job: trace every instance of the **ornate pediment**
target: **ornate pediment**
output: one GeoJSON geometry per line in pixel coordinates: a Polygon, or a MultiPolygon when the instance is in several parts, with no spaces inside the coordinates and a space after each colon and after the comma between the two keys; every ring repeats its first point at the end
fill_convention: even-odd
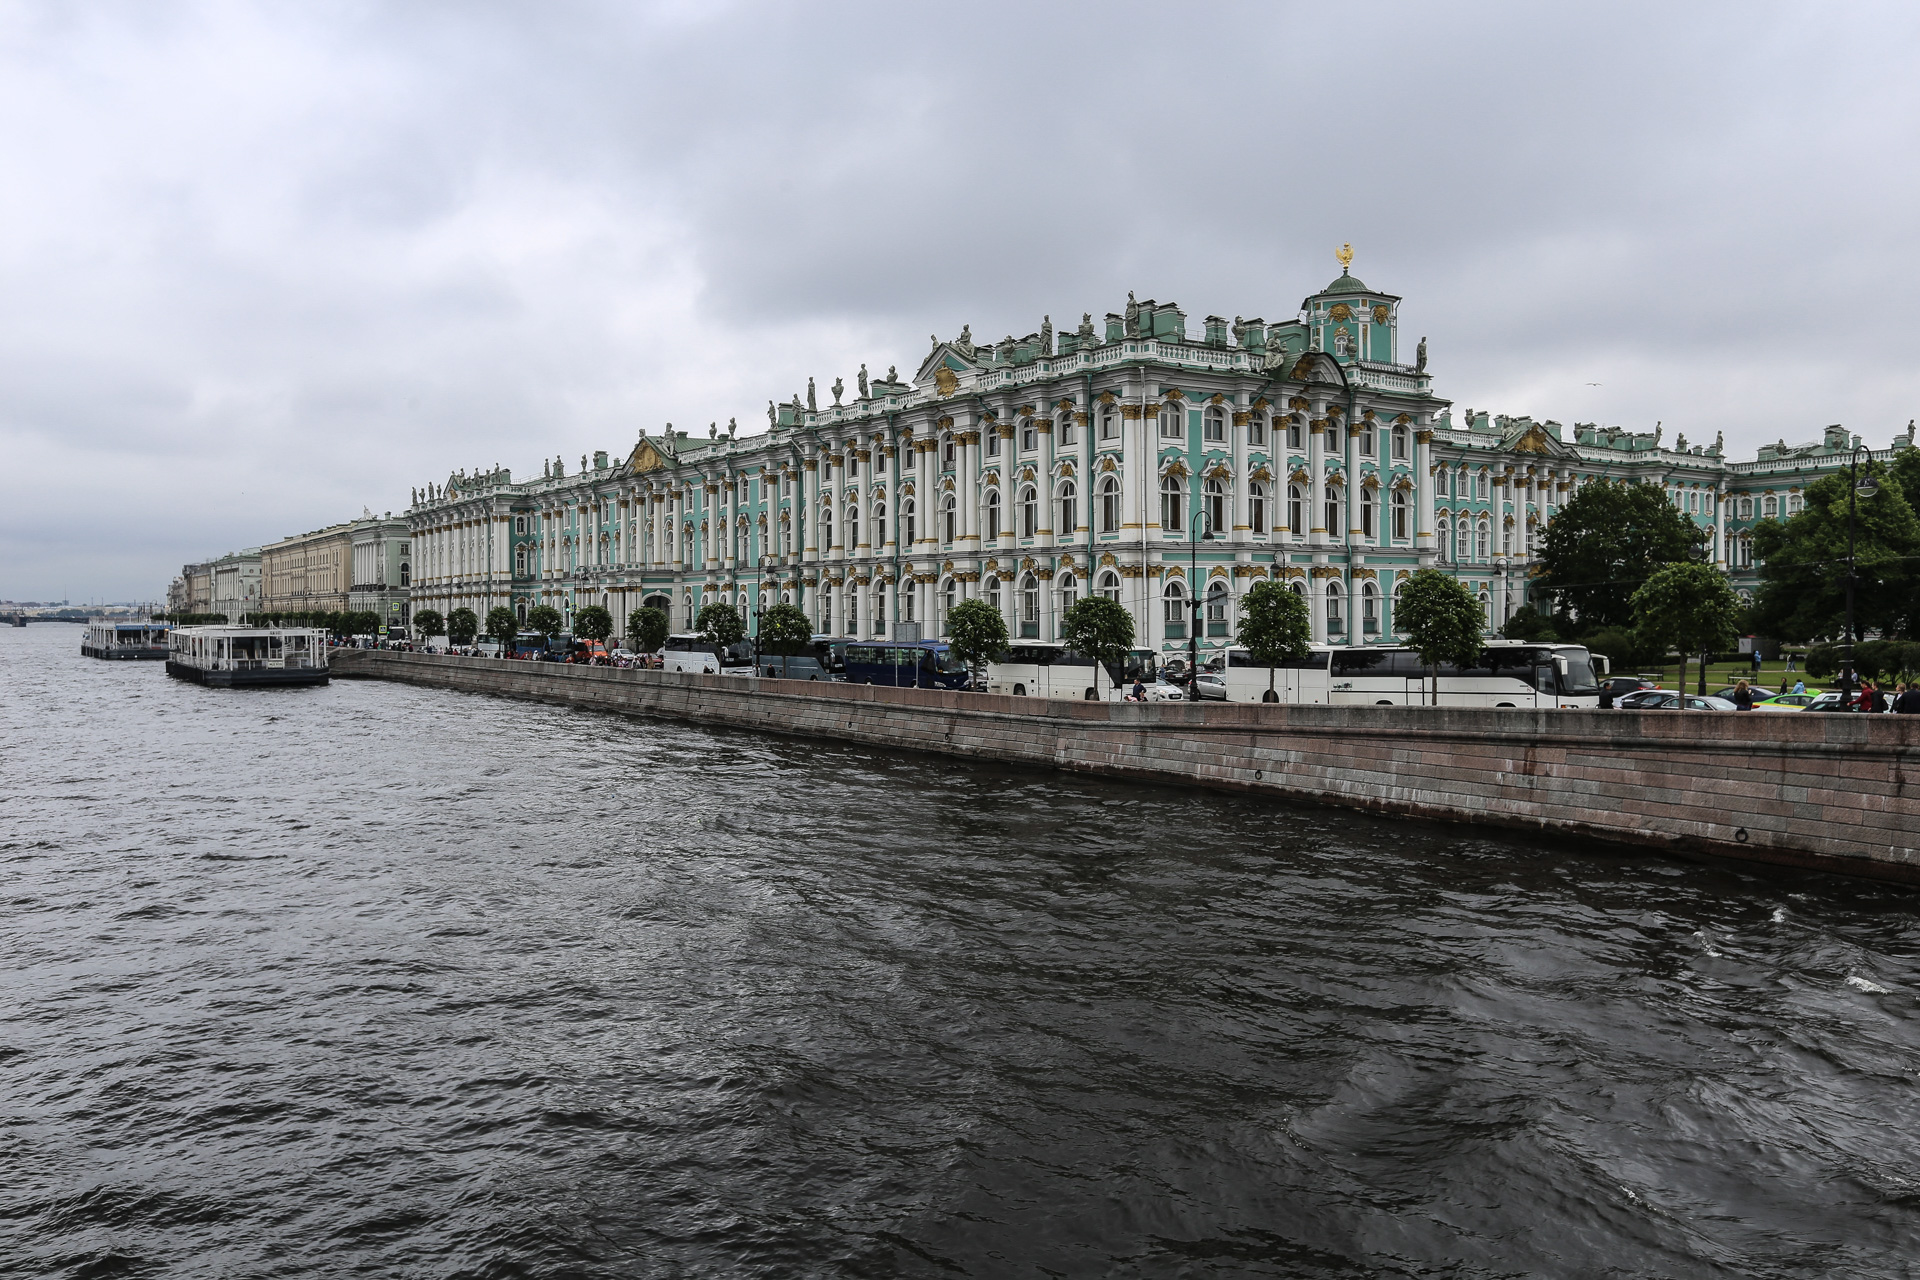
{"type": "Polygon", "coordinates": [[[669,465],[670,460],[655,444],[651,439],[643,437],[638,442],[627,460],[627,469],[634,474],[642,474],[661,469],[669,465]]]}

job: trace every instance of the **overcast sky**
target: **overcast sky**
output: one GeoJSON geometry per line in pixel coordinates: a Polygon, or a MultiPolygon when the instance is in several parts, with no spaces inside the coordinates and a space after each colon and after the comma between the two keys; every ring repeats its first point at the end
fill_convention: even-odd
{"type": "Polygon", "coordinates": [[[1402,340],[1428,335],[1437,391],[1462,406],[1725,438],[1735,455],[1839,421],[1880,446],[1920,410],[1915,308],[1920,12],[1915,6],[953,5],[443,3],[202,4],[0,4],[0,599],[155,599],[182,562],[407,504],[410,487],[495,463],[537,475],[542,457],[628,449],[641,427],[765,426],[766,400],[923,357],[931,333],[993,339],[1120,308],[1129,289],[1204,314],[1285,317],[1339,272],[1332,253],[1350,240],[1357,277],[1402,297],[1402,340]]]}

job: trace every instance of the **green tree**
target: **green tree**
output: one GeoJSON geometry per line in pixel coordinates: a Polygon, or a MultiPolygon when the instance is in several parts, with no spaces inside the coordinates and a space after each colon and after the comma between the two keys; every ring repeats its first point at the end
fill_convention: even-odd
{"type": "Polygon", "coordinates": [[[1527,642],[1559,641],[1561,637],[1551,618],[1538,612],[1531,604],[1523,604],[1509,618],[1499,633],[1504,639],[1527,642]]]}
{"type": "Polygon", "coordinates": [[[438,611],[431,609],[421,609],[414,614],[413,625],[423,638],[430,642],[432,637],[445,634],[447,629],[445,619],[438,611]]]}
{"type": "MultiPolygon", "coordinates": [[[[1856,624],[1861,632],[1913,638],[1918,623],[1914,594],[1920,571],[1913,558],[1920,555],[1920,525],[1897,476],[1876,462],[1862,470],[1874,478],[1879,489],[1871,498],[1852,495],[1845,470],[1822,477],[1806,489],[1804,510],[1783,520],[1762,520],[1753,529],[1753,548],[1762,579],[1749,623],[1757,632],[1799,644],[1818,639],[1844,639],[1849,499],[1856,500],[1856,624]]],[[[1907,450],[1896,459],[1896,471],[1913,471],[1904,461],[1907,450]]]]}
{"type": "Polygon", "coordinates": [[[1243,598],[1241,616],[1236,628],[1236,642],[1248,651],[1254,662],[1268,666],[1270,686],[1263,701],[1276,702],[1275,669],[1279,663],[1299,660],[1309,655],[1311,640],[1311,619],[1305,598],[1278,582],[1269,580],[1255,583],[1243,598]]]}
{"type": "Polygon", "coordinates": [[[486,619],[486,631],[505,651],[512,645],[517,633],[518,623],[513,610],[505,606],[496,606],[488,612],[486,619]]]}
{"type": "Polygon", "coordinates": [[[1064,613],[1062,620],[1061,638],[1072,652],[1094,659],[1095,667],[1093,691],[1097,699],[1099,668],[1104,667],[1119,671],[1134,642],[1135,632],[1133,616],[1116,601],[1101,595],[1090,595],[1079,600],[1064,613]]]}
{"type": "Polygon", "coordinates": [[[548,605],[538,605],[528,611],[526,622],[529,629],[541,634],[544,640],[549,641],[564,628],[564,621],[558,610],[548,605]]]}
{"type": "Polygon", "coordinates": [[[460,646],[471,644],[478,631],[480,621],[471,609],[463,607],[452,610],[449,614],[446,621],[447,632],[450,644],[460,646]]]}
{"type": "Polygon", "coordinates": [[[1658,486],[1600,480],[1581,486],[1547,526],[1540,550],[1542,568],[1537,582],[1553,594],[1564,631],[1572,614],[1582,632],[1604,627],[1633,625],[1631,598],[1637,588],[1666,564],[1698,558],[1709,534],[1676,509],[1658,486]]]}
{"type": "Polygon", "coordinates": [[[654,607],[644,607],[629,612],[625,632],[630,648],[637,653],[652,653],[659,650],[665,642],[670,630],[670,623],[666,612],[654,607]]]}
{"type": "MultiPolygon", "coordinates": [[[[795,605],[783,602],[772,606],[761,615],[758,637],[759,645],[762,650],[785,658],[809,652],[812,645],[812,624],[805,612],[795,605]]],[[[783,660],[782,675],[786,674],[786,665],[783,660]]]]}
{"type": "Polygon", "coordinates": [[[1009,637],[1004,618],[1000,611],[984,600],[976,598],[959,602],[947,613],[947,638],[952,654],[970,668],[971,688],[982,692],[986,686],[986,664],[1000,657],[1007,649],[1009,637]]]}
{"type": "MultiPolygon", "coordinates": [[[[1478,662],[1484,647],[1482,632],[1485,620],[1480,603],[1467,587],[1445,572],[1432,568],[1415,571],[1399,588],[1394,616],[1396,628],[1406,634],[1409,646],[1417,651],[1432,683],[1436,678],[1439,665],[1472,666],[1478,662]]],[[[1432,701],[1437,703],[1437,688],[1434,684],[1432,701]]]]}
{"type": "Polygon", "coordinates": [[[576,638],[594,642],[604,642],[614,631],[614,621],[609,611],[600,605],[588,605],[575,613],[573,630],[576,638]]]}
{"type": "Polygon", "coordinates": [[[1637,630],[1648,643],[1660,646],[1661,651],[1677,650],[1681,659],[1679,689],[1684,693],[1688,660],[1693,654],[1728,649],[1735,645],[1745,610],[1724,574],[1711,565],[1685,562],[1670,565],[1656,572],[1632,597],[1637,630]]]}
{"type": "Polygon", "coordinates": [[[703,605],[696,618],[695,626],[705,640],[714,647],[717,660],[725,662],[725,650],[746,638],[746,625],[738,611],[733,605],[721,601],[703,605]]]}

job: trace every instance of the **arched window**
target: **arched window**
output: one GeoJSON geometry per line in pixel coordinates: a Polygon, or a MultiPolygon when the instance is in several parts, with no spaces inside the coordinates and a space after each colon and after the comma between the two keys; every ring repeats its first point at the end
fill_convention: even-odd
{"type": "Polygon", "coordinates": [[[1370,422],[1364,422],[1358,434],[1359,452],[1361,456],[1370,458],[1375,456],[1377,445],[1377,428],[1370,422]]]}
{"type": "Polygon", "coordinates": [[[849,551],[853,550],[859,542],[859,511],[857,506],[850,504],[847,509],[846,516],[846,537],[847,547],[849,551]]]}
{"type": "Polygon", "coordinates": [[[1480,603],[1484,621],[1483,625],[1489,629],[1493,626],[1493,610],[1491,597],[1486,591],[1482,590],[1478,597],[1480,603]]]}
{"type": "Polygon", "coordinates": [[[848,636],[858,635],[858,591],[856,587],[849,587],[846,593],[843,630],[848,636]]]}
{"type": "Polygon", "coordinates": [[[1485,519],[1481,519],[1476,526],[1475,559],[1479,561],[1486,561],[1490,555],[1490,523],[1485,519]]]}
{"type": "Polygon", "coordinates": [[[1159,435],[1162,440],[1176,441],[1184,439],[1184,412],[1178,403],[1161,406],[1158,416],[1159,435]]]}
{"type": "Polygon", "coordinates": [[[1069,537],[1077,530],[1077,492],[1075,484],[1071,479],[1061,482],[1059,490],[1060,519],[1056,529],[1063,535],[1069,537]]]}
{"type": "Polygon", "coordinates": [[[942,435],[940,444],[942,465],[949,468],[955,466],[956,460],[956,442],[951,434],[942,435]]]}
{"type": "Polygon", "coordinates": [[[1751,519],[1753,515],[1753,501],[1751,496],[1744,495],[1739,498],[1737,505],[1737,519],[1751,519]]]}
{"type": "Polygon", "coordinates": [[[941,595],[940,616],[938,620],[940,634],[947,634],[948,618],[958,600],[958,590],[956,581],[950,577],[942,584],[941,595]]]}
{"type": "Polygon", "coordinates": [[[1377,490],[1371,487],[1363,486],[1361,492],[1361,532],[1364,537],[1371,539],[1375,537],[1377,525],[1377,490]]]}
{"type": "Polygon", "coordinates": [[[1226,427],[1227,423],[1226,410],[1221,406],[1211,406],[1205,412],[1203,420],[1203,440],[1208,443],[1225,443],[1227,439],[1226,427]]]}
{"type": "Polygon", "coordinates": [[[1342,522],[1340,518],[1340,491],[1338,486],[1330,484],[1325,487],[1324,496],[1324,530],[1335,538],[1342,534],[1342,522]]]}
{"type": "MultiPolygon", "coordinates": [[[[990,457],[999,457],[1001,450],[1000,444],[1002,437],[1000,428],[994,426],[986,429],[984,434],[985,450],[986,455],[990,457]]],[[[1008,426],[1007,431],[1011,432],[1012,428],[1008,426]]]]}
{"type": "Polygon", "coordinates": [[[1022,638],[1037,639],[1039,635],[1039,614],[1040,592],[1037,578],[1029,573],[1022,578],[1018,588],[1019,634],[1022,638]]]}
{"type": "MultiPolygon", "coordinates": [[[[404,587],[410,585],[410,564],[403,561],[399,567],[400,585],[404,587]]],[[[525,574],[526,570],[526,560],[527,548],[523,546],[517,549],[518,572],[525,574]]]]}
{"type": "Polygon", "coordinates": [[[1071,446],[1077,444],[1077,424],[1074,413],[1069,410],[1062,410],[1056,420],[1056,438],[1060,446],[1071,446]]]}
{"type": "Polygon", "coordinates": [[[1405,540],[1409,538],[1410,511],[1411,507],[1409,492],[1404,489],[1396,489],[1391,496],[1392,537],[1397,540],[1405,540]]]}
{"type": "Polygon", "coordinates": [[[1167,474],[1161,482],[1162,509],[1161,514],[1161,524],[1163,531],[1178,532],[1184,526],[1184,485],[1179,477],[1167,474]]]}
{"type": "Polygon", "coordinates": [[[831,507],[823,506],[820,515],[820,523],[821,545],[823,549],[836,545],[833,541],[833,515],[831,507]]]}
{"type": "Polygon", "coordinates": [[[1219,537],[1224,536],[1228,531],[1225,481],[1217,478],[1207,479],[1204,489],[1206,502],[1206,529],[1219,537]]]}
{"type": "Polygon", "coordinates": [[[1786,511],[1789,516],[1800,513],[1803,508],[1803,496],[1799,493],[1792,493],[1787,497],[1786,511]]]}
{"type": "Polygon", "coordinates": [[[1057,587],[1059,599],[1059,608],[1056,625],[1056,639],[1064,628],[1065,614],[1077,603],[1078,591],[1078,580],[1072,573],[1063,573],[1057,581],[1057,587]]]}
{"type": "Polygon", "coordinates": [[[870,635],[883,638],[886,634],[887,593],[886,586],[883,582],[872,592],[870,635]]]}
{"type": "Polygon", "coordinates": [[[1445,518],[1441,518],[1438,522],[1437,553],[1440,560],[1446,562],[1454,558],[1454,550],[1451,539],[1451,522],[1445,518]]]}
{"type": "Polygon", "coordinates": [[[1297,595],[1304,596],[1306,593],[1303,583],[1297,579],[1293,579],[1287,584],[1290,591],[1297,595]]]}
{"type": "Polygon", "coordinates": [[[1206,596],[1206,618],[1207,636],[1215,638],[1228,635],[1229,591],[1225,581],[1215,580],[1209,585],[1206,596]]]}
{"type": "Polygon", "coordinates": [[[1379,600],[1377,587],[1373,581],[1362,581],[1362,625],[1363,633],[1368,635],[1377,634],[1379,630],[1379,600]]]}
{"type": "Polygon", "coordinates": [[[997,489],[989,489],[986,496],[986,538],[990,541],[998,538],[1001,526],[1000,496],[997,489]]]}
{"type": "Polygon", "coordinates": [[[1409,456],[1409,433],[1406,425],[1396,425],[1392,430],[1391,442],[1392,456],[1393,461],[1406,461],[1409,456]]]}
{"type": "Polygon", "coordinates": [[[942,514],[944,541],[949,544],[953,543],[957,536],[957,506],[956,499],[951,493],[944,497],[942,504],[942,514]]]}
{"type": "Polygon", "coordinates": [[[1287,531],[1294,537],[1304,537],[1306,530],[1304,509],[1305,497],[1303,489],[1298,484],[1289,484],[1287,494],[1287,531]]]}
{"type": "Polygon", "coordinates": [[[884,542],[886,535],[886,509],[884,501],[876,502],[873,512],[874,537],[884,542]]]}
{"type": "Polygon", "coordinates": [[[1168,640],[1186,640],[1188,620],[1187,599],[1184,585],[1180,579],[1170,579],[1163,590],[1163,626],[1168,640]]]}
{"type": "Polygon", "coordinates": [[[999,575],[991,573],[986,576],[985,582],[986,602],[997,612],[1002,612],[1002,602],[1001,581],[999,575]]]}
{"type": "MultiPolygon", "coordinates": [[[[524,545],[516,549],[514,565],[515,575],[525,575],[527,571],[527,549],[524,545]]],[[[406,567],[402,565],[401,585],[407,585],[407,578],[406,567]]]]}
{"type": "Polygon", "coordinates": [[[1253,413],[1248,420],[1248,446],[1254,448],[1266,448],[1268,427],[1266,417],[1259,413],[1253,413]]]}
{"type": "Polygon", "coordinates": [[[1100,595],[1117,603],[1120,598],[1120,580],[1118,574],[1111,570],[1105,570],[1100,575],[1096,584],[1096,592],[1100,595]]]}
{"type": "Polygon", "coordinates": [[[1488,499],[1489,476],[1482,470],[1475,478],[1475,492],[1477,499],[1484,500],[1488,499]]]}
{"type": "Polygon", "coordinates": [[[1031,538],[1036,536],[1038,531],[1037,490],[1032,486],[1025,486],[1020,493],[1020,537],[1031,538]]]}
{"type": "Polygon", "coordinates": [[[1266,510],[1267,494],[1264,482],[1254,481],[1249,485],[1249,524],[1251,533],[1257,536],[1267,533],[1267,514],[1266,510]]]}
{"type": "Polygon", "coordinates": [[[1099,412],[1099,438],[1102,442],[1117,440],[1120,434],[1120,414],[1114,405],[1104,405],[1099,412]]]}
{"type": "Polygon", "coordinates": [[[1101,504],[1101,533],[1119,533],[1121,525],[1121,504],[1120,485],[1117,477],[1110,474],[1101,479],[1099,492],[1101,504]]]}
{"type": "Polygon", "coordinates": [[[1023,452],[1032,452],[1038,449],[1038,431],[1032,419],[1026,419],[1020,425],[1020,447],[1023,452]]]}
{"type": "Polygon", "coordinates": [[[912,498],[902,500],[901,509],[901,517],[903,524],[904,540],[909,547],[917,544],[916,504],[912,498]]]}
{"type": "Polygon", "coordinates": [[[909,576],[900,585],[899,610],[900,621],[909,622],[915,621],[917,592],[914,580],[909,576]]]}
{"type": "Polygon", "coordinates": [[[1298,416],[1289,416],[1287,428],[1287,447],[1292,450],[1304,450],[1304,427],[1298,416]]]}
{"type": "Polygon", "coordinates": [[[1342,605],[1342,594],[1340,584],[1334,580],[1329,580],[1326,585],[1327,631],[1330,636],[1344,635],[1345,627],[1342,605]]]}

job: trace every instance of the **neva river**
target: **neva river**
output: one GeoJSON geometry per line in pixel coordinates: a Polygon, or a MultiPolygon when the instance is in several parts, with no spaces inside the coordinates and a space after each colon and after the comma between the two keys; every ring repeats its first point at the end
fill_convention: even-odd
{"type": "Polygon", "coordinates": [[[1240,799],[639,721],[368,681],[308,690],[219,692],[168,680],[158,665],[83,660],[78,626],[0,629],[0,1274],[76,1277],[1286,1276],[1631,1277],[1909,1276],[1920,1263],[1920,894],[1795,873],[1736,871],[1240,799]]]}

